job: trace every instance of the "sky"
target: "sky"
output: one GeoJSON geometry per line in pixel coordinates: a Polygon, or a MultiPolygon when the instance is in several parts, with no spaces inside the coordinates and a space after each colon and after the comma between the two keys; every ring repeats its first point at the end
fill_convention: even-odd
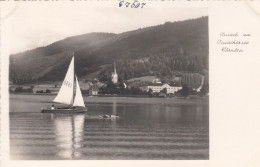
{"type": "Polygon", "coordinates": [[[45,46],[54,42],[65,38],[71,36],[94,32],[103,32],[118,33],[156,25],[163,24],[168,21],[177,21],[200,17],[203,16],[207,16],[208,12],[206,8],[166,8],[162,9],[158,8],[149,8],[137,9],[113,7],[113,8],[93,6],[89,6],[85,3],[41,3],[43,4],[35,3],[18,3],[8,7],[2,15],[9,26],[10,49],[10,53],[16,53],[36,48],[37,47],[45,46]]]}

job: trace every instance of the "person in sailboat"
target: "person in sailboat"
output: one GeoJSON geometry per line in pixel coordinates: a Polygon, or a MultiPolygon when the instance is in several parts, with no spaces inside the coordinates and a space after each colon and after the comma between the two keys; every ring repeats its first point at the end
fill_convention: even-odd
{"type": "Polygon", "coordinates": [[[51,110],[55,110],[56,106],[55,108],[54,104],[52,104],[51,110]]]}

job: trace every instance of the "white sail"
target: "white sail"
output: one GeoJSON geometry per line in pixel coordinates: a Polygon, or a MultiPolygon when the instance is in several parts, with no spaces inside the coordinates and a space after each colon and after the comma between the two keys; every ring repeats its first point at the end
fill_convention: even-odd
{"type": "Polygon", "coordinates": [[[77,78],[76,76],[76,93],[74,101],[73,106],[76,106],[85,107],[84,101],[82,95],[79,85],[77,78]]]}
{"type": "Polygon", "coordinates": [[[54,100],[52,101],[56,102],[70,105],[73,104],[73,97],[74,79],[74,56],[71,61],[70,65],[64,80],[58,94],[54,100]]]}

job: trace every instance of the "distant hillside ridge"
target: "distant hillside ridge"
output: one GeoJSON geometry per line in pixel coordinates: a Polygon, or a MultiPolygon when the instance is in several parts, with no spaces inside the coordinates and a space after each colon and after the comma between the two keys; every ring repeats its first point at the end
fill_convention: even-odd
{"type": "Polygon", "coordinates": [[[106,33],[92,33],[70,37],[56,42],[45,47],[41,47],[31,50],[16,54],[10,55],[10,81],[17,83],[26,83],[39,81],[58,81],[63,79],[67,70],[73,51],[75,56],[75,70],[80,79],[93,78],[97,78],[103,81],[109,81],[113,68],[113,63],[115,62],[120,80],[127,80],[136,77],[152,75],[159,77],[165,77],[185,73],[193,73],[208,74],[208,58],[209,54],[208,27],[208,16],[199,18],[176,22],[166,22],[165,24],[143,28],[136,30],[118,34],[106,33]]]}

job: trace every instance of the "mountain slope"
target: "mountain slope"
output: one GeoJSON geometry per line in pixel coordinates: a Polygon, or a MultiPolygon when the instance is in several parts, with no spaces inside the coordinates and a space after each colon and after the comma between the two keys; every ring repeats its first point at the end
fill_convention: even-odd
{"type": "Polygon", "coordinates": [[[151,74],[159,76],[168,76],[173,75],[177,72],[190,72],[207,73],[208,69],[208,17],[201,18],[177,22],[168,22],[162,25],[155,26],[119,34],[99,33],[94,33],[71,37],[54,43],[48,46],[13,55],[10,58],[10,80],[16,82],[30,82],[38,80],[43,81],[49,81],[60,80],[64,78],[71,56],[71,52],[75,51],[75,62],[76,72],[79,77],[84,78],[87,76],[97,77],[104,81],[108,80],[111,74],[113,61],[115,62],[118,70],[119,76],[122,80],[143,76],[151,74]]]}

